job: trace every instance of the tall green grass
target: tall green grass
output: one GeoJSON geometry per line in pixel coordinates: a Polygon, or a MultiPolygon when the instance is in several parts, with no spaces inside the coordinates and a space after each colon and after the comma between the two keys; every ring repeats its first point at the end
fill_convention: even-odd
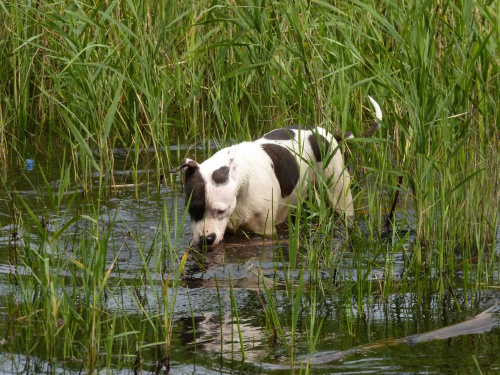
{"type": "MultiPolygon", "coordinates": [[[[334,131],[352,131],[360,137],[373,120],[367,94],[380,102],[385,116],[376,138],[347,141],[342,145],[353,177],[358,221],[350,227],[349,242],[335,243],[339,226],[323,199],[325,186],[317,187],[290,223],[290,241],[284,275],[291,322],[279,321],[275,290],[265,287],[266,322],[271,336],[286,343],[292,364],[296,362],[295,344],[300,310],[305,298],[310,298],[308,346],[313,353],[322,325],[313,309],[325,289],[338,287],[335,271],[325,280],[319,276],[322,266],[334,270],[346,261],[357,280],[341,290],[347,300],[356,295],[362,311],[362,299],[374,290],[370,269],[383,263],[384,279],[380,281],[381,294],[387,296],[395,285],[401,288],[422,278],[430,281],[424,288],[443,294],[455,272],[462,271],[466,286],[477,288],[487,285],[499,262],[493,249],[499,226],[500,176],[499,113],[500,91],[498,3],[477,1],[415,3],[402,0],[334,3],[321,0],[304,1],[155,1],[33,2],[0,1],[0,174],[3,190],[12,192],[11,221],[21,231],[23,227],[36,230],[36,238],[29,241],[16,264],[30,269],[36,277],[11,276],[22,297],[22,305],[10,300],[10,310],[27,322],[26,351],[30,350],[40,322],[47,333],[42,344],[49,360],[62,357],[52,349],[61,336],[78,340],[85,326],[81,347],[65,344],[62,355],[82,358],[90,372],[106,362],[98,353],[114,351],[112,339],[103,340],[109,332],[141,360],[143,332],[151,329],[162,356],[167,358],[173,326],[175,291],[181,285],[184,248],[179,249],[182,226],[175,213],[183,208],[164,209],[163,228],[174,228],[175,234],[160,232],[154,248],[148,249],[137,239],[143,264],[155,264],[137,271],[137,289],[154,284],[154,273],[168,274],[155,298],[161,308],[154,314],[137,299],[143,315],[139,332],[127,318],[108,315],[100,304],[105,300],[112,263],[106,262],[106,251],[113,241],[111,228],[103,229],[99,223],[102,202],[114,191],[114,147],[127,148],[135,182],[141,182],[141,171],[155,183],[185,154],[180,145],[195,145],[189,153],[210,153],[209,140],[221,144],[257,138],[266,131],[293,123],[320,125],[334,131]],[[23,165],[25,158],[55,153],[64,155],[58,192],[45,183],[49,207],[56,215],[70,184],[79,188],[70,199],[71,203],[87,197],[94,212],[80,213],[56,228],[56,238],[50,238],[36,210],[15,196],[16,182],[7,166],[23,165]],[[76,223],[84,223],[86,237],[72,234],[75,254],[69,254],[59,242],[76,223]],[[399,283],[395,281],[392,256],[402,250],[406,267],[399,283]],[[386,226],[386,219],[395,191],[400,190],[397,219],[386,226]],[[401,231],[409,226],[415,230],[413,246],[406,251],[401,231]],[[83,290],[82,302],[70,288],[83,290]],[[73,286],[61,275],[67,269],[73,286]]],[[[346,330],[352,330],[352,310],[345,308],[346,330]]],[[[238,320],[239,310],[231,288],[231,311],[238,320]]],[[[174,180],[164,179],[170,189],[174,180]]]]}
{"type": "Polygon", "coordinates": [[[354,1],[336,6],[324,1],[300,2],[270,2],[254,0],[240,3],[222,2],[96,2],[92,3],[1,2],[2,44],[0,155],[3,161],[23,144],[45,142],[48,137],[75,147],[76,176],[86,189],[92,182],[87,176],[93,171],[104,173],[114,170],[111,149],[119,145],[129,147],[137,159],[143,149],[152,148],[159,169],[171,166],[166,149],[179,143],[211,139],[251,139],[267,130],[294,122],[323,125],[329,128],[360,134],[370,116],[363,108],[368,93],[380,100],[386,115],[380,137],[393,142],[356,150],[362,165],[378,176],[376,189],[395,190],[395,174],[405,175],[404,186],[414,199],[420,252],[417,262],[424,262],[435,245],[475,247],[478,241],[492,242],[498,209],[498,15],[494,4],[470,1],[458,4],[450,1],[418,4],[399,2],[376,3],[354,1]]]}
{"type": "Polygon", "coordinates": [[[138,254],[137,270],[123,270],[123,253],[132,252],[121,238],[115,238],[123,229],[115,229],[117,211],[113,214],[102,205],[105,200],[104,193],[89,197],[85,204],[78,203],[80,193],[69,180],[70,167],[61,169],[58,189],[54,189],[42,173],[45,184],[43,191],[34,191],[39,196],[33,200],[14,193],[11,201],[12,229],[9,261],[12,272],[2,275],[2,283],[8,291],[2,298],[7,307],[9,345],[13,353],[23,353],[46,362],[50,366],[63,368],[64,359],[73,358],[72,368],[83,368],[90,372],[102,368],[140,367],[143,356],[150,357],[150,352],[154,347],[159,368],[168,364],[170,344],[172,340],[177,294],[183,283],[183,274],[189,252],[178,252],[179,248],[186,248],[182,234],[186,215],[177,218],[177,209],[162,204],[163,211],[153,238],[148,239],[149,247],[141,231],[141,222],[129,231],[130,242],[138,254]],[[141,316],[136,318],[125,311],[126,301],[135,305],[141,316]]]}

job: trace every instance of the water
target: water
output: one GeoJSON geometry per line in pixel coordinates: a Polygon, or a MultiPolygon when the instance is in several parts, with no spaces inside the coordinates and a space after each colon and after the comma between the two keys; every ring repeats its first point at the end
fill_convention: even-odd
{"type": "MultiPolygon", "coordinates": [[[[319,374],[342,373],[418,374],[441,373],[500,373],[500,331],[496,309],[492,316],[492,327],[467,334],[457,331],[455,336],[445,337],[438,331],[435,339],[411,345],[399,339],[426,333],[465,321],[499,302],[500,290],[497,276],[488,289],[472,291],[459,287],[464,283],[459,274],[449,276],[455,288],[445,290],[442,296],[425,287],[426,281],[415,279],[411,284],[396,288],[387,296],[383,292],[384,262],[355,265],[357,257],[351,252],[339,253],[340,262],[336,269],[326,267],[318,274],[305,274],[296,329],[291,327],[294,304],[285,283],[287,275],[297,285],[299,278],[299,271],[288,271],[287,228],[280,229],[280,244],[262,240],[259,236],[238,234],[227,237],[224,244],[210,251],[192,248],[179,284],[167,290],[169,307],[174,312],[169,357],[158,334],[168,326],[156,314],[164,309],[163,283],[172,279],[191,240],[188,222],[176,230],[173,222],[182,223],[184,201],[178,176],[174,174],[175,186],[154,183],[155,171],[149,169],[147,161],[137,173],[144,184],[136,189],[132,184],[132,172],[127,165],[126,150],[115,150],[115,178],[122,187],[99,202],[99,214],[95,215],[96,201],[78,194],[70,206],[75,186],[65,193],[57,213],[49,208],[47,189],[37,166],[44,161],[38,159],[32,172],[9,167],[9,188],[0,192],[0,368],[3,373],[85,373],[85,341],[79,342],[79,335],[86,336],[85,327],[75,331],[72,339],[60,338],[54,361],[49,364],[43,334],[23,322],[30,320],[25,316],[12,316],[15,304],[26,305],[38,294],[23,295],[18,282],[32,277],[33,271],[23,259],[30,250],[39,251],[37,229],[19,202],[13,208],[10,190],[21,197],[37,217],[42,217],[49,238],[76,215],[96,216],[103,234],[109,233],[105,269],[110,270],[105,297],[100,307],[114,322],[115,331],[110,336],[113,349],[100,348],[101,372],[123,373],[142,372],[183,374],[256,373],[290,374],[292,352],[296,371],[311,358],[310,372],[319,374]],[[65,345],[71,345],[74,356],[65,356],[65,345]],[[358,294],[357,285],[370,288],[358,294]],[[354,283],[363,277],[369,280],[361,284],[354,283]],[[310,353],[311,343],[315,343],[315,351],[310,353]],[[168,245],[167,237],[176,240],[168,245]]],[[[79,249],[74,248],[84,236],[90,245],[92,222],[82,217],[71,224],[60,238],[57,258],[75,257],[72,266],[79,262],[79,249]]],[[[64,288],[72,297],[76,305],[91,302],[78,281],[87,274],[81,268],[60,268],[50,265],[61,281],[54,295],[61,296],[64,288]]],[[[395,279],[405,271],[403,250],[394,253],[392,264],[395,279]]],[[[61,182],[58,167],[46,171],[50,187],[56,191],[61,182]]],[[[412,233],[406,239],[405,252],[412,249],[412,233]]],[[[339,250],[345,240],[339,237],[339,250]]],[[[61,324],[71,324],[60,317],[61,324]]],[[[103,322],[103,331],[110,325],[103,322]]],[[[54,248],[46,245],[48,253],[54,248]]]]}

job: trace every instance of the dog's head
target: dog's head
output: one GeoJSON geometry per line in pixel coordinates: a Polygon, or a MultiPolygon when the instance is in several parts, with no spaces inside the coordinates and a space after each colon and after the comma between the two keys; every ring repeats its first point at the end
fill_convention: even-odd
{"type": "Polygon", "coordinates": [[[215,246],[223,240],[226,229],[236,206],[237,193],[236,166],[230,149],[225,149],[220,151],[211,158],[200,164],[190,159],[185,159],[181,166],[172,171],[185,170],[185,200],[191,220],[191,225],[194,241],[198,244],[205,244],[211,246],[215,246]]]}

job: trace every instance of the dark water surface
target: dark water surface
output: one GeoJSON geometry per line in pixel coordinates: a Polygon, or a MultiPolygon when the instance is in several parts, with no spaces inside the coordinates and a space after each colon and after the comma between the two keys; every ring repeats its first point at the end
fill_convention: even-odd
{"type": "MultiPolygon", "coordinates": [[[[161,281],[175,274],[179,261],[190,245],[191,235],[187,221],[176,232],[174,222],[182,223],[184,201],[178,176],[174,175],[176,191],[167,184],[157,184],[157,173],[145,162],[143,170],[133,171],[126,166],[126,150],[116,150],[115,180],[121,187],[100,202],[97,216],[95,201],[78,194],[77,202],[65,210],[73,194],[67,191],[57,213],[49,209],[47,189],[36,163],[33,171],[27,172],[20,166],[10,166],[6,187],[0,194],[0,369],[2,373],[85,373],[83,364],[74,358],[59,358],[50,365],[46,360],[42,337],[32,337],[33,350],[26,350],[26,331],[21,320],[10,316],[12,302],[23,304],[26,297],[20,293],[14,277],[31,277],[32,272],[21,259],[27,246],[36,249],[37,235],[22,206],[16,205],[20,214],[13,213],[11,194],[21,196],[37,217],[43,217],[50,237],[77,214],[99,217],[99,225],[113,232],[106,256],[107,270],[115,263],[109,276],[105,310],[119,322],[118,327],[133,327],[144,333],[137,339],[128,341],[116,330],[109,368],[102,373],[164,373],[168,367],[172,374],[267,373],[291,373],[290,353],[294,352],[296,373],[311,359],[310,373],[448,374],[500,373],[500,334],[498,309],[493,309],[489,318],[475,331],[457,327],[451,336],[444,331],[437,331],[436,335],[426,333],[466,321],[498,303],[500,292],[497,276],[489,287],[472,292],[461,288],[463,281],[455,274],[454,287],[440,294],[421,286],[407,285],[384,297],[380,287],[385,265],[375,266],[353,265],[354,255],[347,249],[341,256],[340,266],[336,270],[326,267],[317,275],[305,274],[296,330],[292,330],[292,302],[286,286],[287,277],[297,284],[299,273],[288,271],[286,228],[280,233],[281,243],[264,242],[259,236],[239,234],[227,237],[224,244],[212,250],[191,249],[180,283],[168,291],[174,314],[169,363],[163,361],[146,317],[160,310],[161,281]],[[282,333],[273,336],[270,324],[271,304],[282,333]],[[370,277],[370,289],[358,294],[355,280],[370,277]],[[130,184],[134,172],[145,183],[137,188],[130,184]],[[136,359],[134,345],[142,347],[140,360],[136,359]],[[22,217],[25,225],[15,225],[14,217],[22,217]],[[169,247],[165,239],[169,237],[176,241],[169,247]],[[165,255],[165,249],[174,247],[175,251],[165,255]],[[316,342],[314,353],[310,352],[311,342],[316,342]],[[122,350],[125,345],[132,345],[130,350],[122,350]],[[167,226],[165,211],[171,222],[167,226]],[[242,344],[246,355],[242,361],[242,344]]],[[[76,220],[60,238],[63,257],[70,257],[77,251],[71,247],[87,234],[88,221],[76,220]]],[[[72,290],[76,300],[84,301],[83,293],[74,283],[74,273],[60,269],[58,276],[67,282],[58,284],[72,290]]],[[[45,172],[51,188],[57,190],[61,182],[59,169],[55,167],[45,172]]],[[[405,266],[403,254],[396,252],[393,258],[394,275],[405,266]]],[[[411,234],[406,242],[411,246],[411,234]]]]}

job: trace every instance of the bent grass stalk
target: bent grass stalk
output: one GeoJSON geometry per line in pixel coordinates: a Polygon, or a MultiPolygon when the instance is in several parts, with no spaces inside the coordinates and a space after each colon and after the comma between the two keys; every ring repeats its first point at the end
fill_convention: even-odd
{"type": "MultiPolygon", "coordinates": [[[[231,278],[230,271],[228,271],[228,278],[231,303],[232,308],[231,311],[232,322],[231,327],[231,336],[234,337],[234,325],[236,324],[238,335],[238,340],[240,348],[241,362],[245,362],[246,357],[244,345],[245,344],[243,338],[238,314],[238,310],[232,284],[231,278]]],[[[234,355],[234,338],[231,345],[231,354],[234,355]]]]}

